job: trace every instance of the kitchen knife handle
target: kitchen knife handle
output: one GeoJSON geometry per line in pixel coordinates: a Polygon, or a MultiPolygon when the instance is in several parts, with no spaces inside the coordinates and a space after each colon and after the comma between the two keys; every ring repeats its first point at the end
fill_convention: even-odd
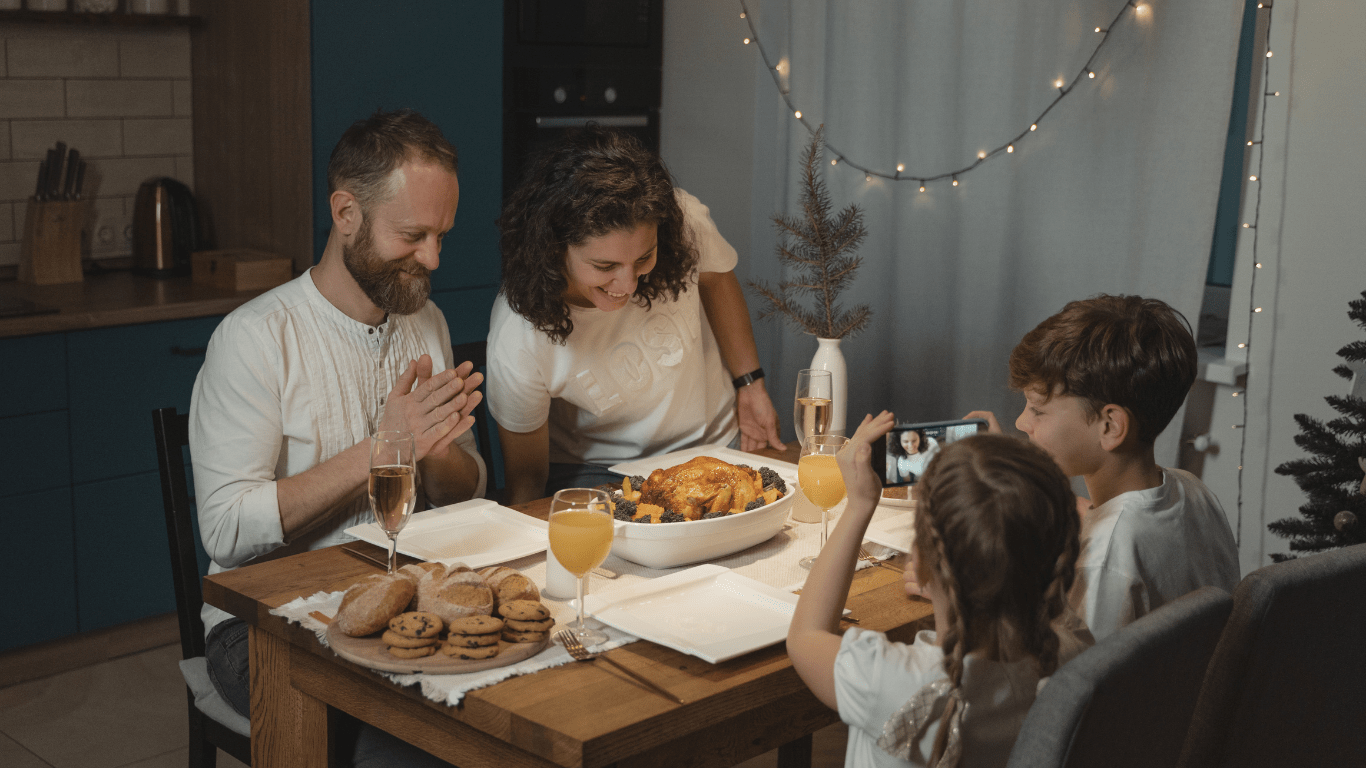
{"type": "Polygon", "coordinates": [[[73,193],[74,199],[81,199],[83,184],[83,180],[87,165],[86,160],[82,159],[78,163],[74,185],[73,193]]]}
{"type": "Polygon", "coordinates": [[[74,186],[78,168],[80,161],[80,155],[79,151],[75,149],[71,149],[67,157],[65,178],[62,191],[62,199],[66,200],[70,200],[74,198],[74,186]]]}
{"type": "Polygon", "coordinates": [[[47,160],[45,159],[40,162],[37,179],[37,184],[34,196],[35,200],[43,200],[45,195],[46,187],[47,160]]]}

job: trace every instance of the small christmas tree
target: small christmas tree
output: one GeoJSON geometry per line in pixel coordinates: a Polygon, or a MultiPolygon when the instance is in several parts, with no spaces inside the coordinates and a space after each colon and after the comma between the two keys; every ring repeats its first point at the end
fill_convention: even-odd
{"type": "MultiPolygon", "coordinates": [[[[1316,552],[1366,542],[1366,481],[1362,478],[1366,470],[1366,341],[1355,341],[1341,348],[1337,354],[1347,362],[1334,368],[1335,373],[1354,382],[1353,392],[1346,396],[1327,395],[1326,402],[1342,416],[1325,423],[1304,414],[1294,415],[1302,430],[1294,439],[1296,444],[1313,454],[1313,458],[1297,459],[1278,466],[1275,473],[1291,476],[1310,499],[1299,509],[1302,519],[1283,519],[1269,524],[1268,528],[1277,535],[1289,539],[1292,552],[1316,552]]],[[[1348,316],[1366,330],[1366,291],[1363,298],[1351,301],[1348,316]]],[[[1272,554],[1277,563],[1295,556],[1272,554]]]]}
{"type": "Polygon", "coordinates": [[[775,290],[763,282],[750,280],[748,284],[763,300],[759,315],[761,319],[777,314],[804,332],[822,338],[838,339],[853,335],[864,329],[872,318],[869,305],[859,305],[845,311],[838,302],[838,295],[852,280],[862,260],[853,253],[866,235],[860,210],[852,204],[832,218],[830,198],[820,174],[823,139],[823,125],[803,155],[802,218],[774,217],[775,224],[783,235],[778,247],[778,258],[796,272],[795,279],[780,281],[775,290]],[[814,297],[814,307],[809,308],[800,303],[802,297],[814,297]]]}

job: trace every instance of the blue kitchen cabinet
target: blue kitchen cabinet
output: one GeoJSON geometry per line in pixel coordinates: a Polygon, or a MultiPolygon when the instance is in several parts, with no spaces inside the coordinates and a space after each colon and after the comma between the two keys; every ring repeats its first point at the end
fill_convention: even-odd
{"type": "Polygon", "coordinates": [[[458,151],[460,198],[453,226],[445,238],[439,267],[432,275],[433,291],[498,284],[500,262],[496,221],[502,206],[502,161],[503,3],[414,0],[401,4],[376,3],[371,0],[335,0],[314,6],[311,14],[314,261],[322,254],[331,226],[326,176],[331,151],[348,126],[380,109],[411,108],[434,122],[458,151]]]}
{"type": "Polygon", "coordinates": [[[182,412],[188,412],[193,385],[204,358],[204,349],[222,316],[67,333],[71,390],[72,474],[75,483],[106,479],[156,470],[156,458],[149,412],[157,408],[173,406],[182,412]]]}
{"type": "Polygon", "coordinates": [[[5,374],[0,375],[0,418],[22,414],[28,414],[65,409],[67,405],[67,378],[65,334],[46,334],[35,336],[0,339],[0,359],[5,374]]]}
{"type": "Polygon", "coordinates": [[[6,483],[0,487],[0,497],[66,488],[71,482],[70,447],[67,410],[59,410],[40,413],[0,418],[0,466],[5,467],[7,475],[6,483]]]}
{"type": "MultiPolygon", "coordinates": [[[[85,632],[173,611],[175,607],[167,534],[158,473],[154,471],[115,479],[74,485],[71,493],[75,524],[75,567],[79,613],[79,630],[85,632]]],[[[147,442],[152,443],[149,414],[146,419],[147,442]]]]}
{"type": "Polygon", "coordinates": [[[0,602],[8,619],[0,624],[0,651],[42,642],[78,632],[76,576],[71,489],[64,487],[59,489],[0,498],[0,523],[9,539],[5,557],[0,558],[0,602]]]}

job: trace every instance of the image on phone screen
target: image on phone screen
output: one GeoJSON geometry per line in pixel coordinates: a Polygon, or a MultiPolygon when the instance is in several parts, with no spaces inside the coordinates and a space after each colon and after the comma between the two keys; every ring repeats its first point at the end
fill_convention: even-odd
{"type": "Polygon", "coordinates": [[[978,419],[898,425],[886,435],[886,446],[881,468],[884,485],[889,487],[912,485],[923,475],[930,462],[943,446],[986,429],[986,421],[978,419]]]}

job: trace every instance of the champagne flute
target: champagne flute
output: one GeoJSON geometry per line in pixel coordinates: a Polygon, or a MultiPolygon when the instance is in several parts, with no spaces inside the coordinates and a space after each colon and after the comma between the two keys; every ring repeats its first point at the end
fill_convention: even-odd
{"type": "Polygon", "coordinates": [[[416,474],[415,439],[410,431],[380,431],[372,438],[369,483],[369,498],[376,521],[389,538],[388,561],[388,574],[396,573],[396,555],[397,537],[410,517],[416,502],[415,484],[416,474]]]}
{"type": "Polygon", "coordinates": [[[605,560],[611,549],[614,533],[614,525],[608,495],[604,490],[583,488],[569,488],[558,491],[552,499],[549,517],[549,545],[555,559],[577,578],[578,618],[576,624],[571,624],[568,628],[583,646],[591,646],[605,642],[609,638],[603,632],[586,626],[584,604],[588,574],[605,560]]]}
{"type": "MultiPolygon", "coordinates": [[[[828,534],[828,511],[845,498],[846,488],[842,475],[836,461],[836,455],[848,442],[848,437],[835,435],[814,435],[803,440],[798,466],[799,485],[808,499],[822,510],[822,527],[820,545],[823,550],[828,534]]],[[[798,562],[803,567],[809,569],[816,560],[816,556],[806,556],[798,562]]]]}
{"type": "Polygon", "coordinates": [[[807,438],[813,435],[823,435],[828,433],[833,418],[832,397],[832,375],[828,370],[814,369],[805,369],[798,372],[797,384],[794,401],[794,426],[799,442],[804,443],[807,438]]]}

